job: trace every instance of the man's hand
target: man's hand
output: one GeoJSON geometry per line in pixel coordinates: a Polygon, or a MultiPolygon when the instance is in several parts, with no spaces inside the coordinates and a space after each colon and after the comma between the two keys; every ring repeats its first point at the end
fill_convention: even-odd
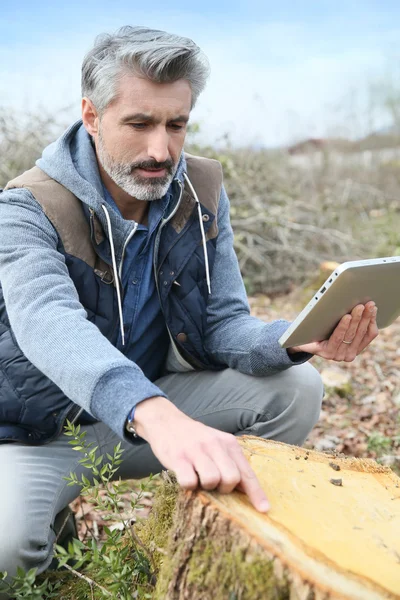
{"type": "Polygon", "coordinates": [[[244,455],[238,442],[234,436],[209,427],[188,417],[178,409],[168,400],[162,397],[154,397],[143,401],[137,405],[135,412],[135,427],[138,435],[149,443],[155,455],[164,467],[175,472],[178,482],[182,488],[193,490],[199,486],[207,490],[217,489],[220,493],[229,493],[236,488],[247,494],[254,507],[261,512],[266,512],[269,508],[269,503],[254,473],[244,455]]]}
{"type": "Polygon", "coordinates": [[[343,317],[328,340],[319,342],[315,342],[288,349],[288,353],[307,352],[330,360],[351,362],[378,336],[378,328],[376,322],[377,309],[374,302],[370,301],[365,306],[361,304],[356,306],[351,313],[343,317]]]}

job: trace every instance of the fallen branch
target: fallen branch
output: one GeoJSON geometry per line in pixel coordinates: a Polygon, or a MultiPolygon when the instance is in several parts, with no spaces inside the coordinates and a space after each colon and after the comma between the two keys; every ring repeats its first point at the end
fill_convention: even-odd
{"type": "Polygon", "coordinates": [[[62,565],[69,571],[77,577],[87,582],[93,593],[93,586],[94,586],[98,588],[107,596],[111,597],[114,595],[111,593],[105,588],[93,580],[86,576],[80,573],[71,567],[67,564],[62,565]]]}

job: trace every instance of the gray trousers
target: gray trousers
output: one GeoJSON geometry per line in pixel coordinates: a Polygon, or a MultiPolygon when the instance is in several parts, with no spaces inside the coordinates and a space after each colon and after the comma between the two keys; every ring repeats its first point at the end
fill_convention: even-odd
{"type": "MultiPolygon", "coordinates": [[[[278,440],[297,445],[301,445],[319,418],[323,389],[319,374],[310,364],[303,364],[269,377],[256,378],[228,369],[221,372],[194,372],[170,374],[155,382],[181,410],[195,419],[215,428],[238,435],[248,434],[278,440]]],[[[67,444],[70,439],[64,435],[48,445],[36,447],[19,444],[0,444],[1,486],[0,507],[0,570],[13,575],[18,565],[26,570],[36,567],[40,573],[47,569],[51,562],[55,538],[54,525],[56,515],[79,495],[79,487],[68,487],[64,478],[72,472],[88,475],[88,471],[79,464],[80,454],[67,444]]],[[[123,462],[118,473],[123,478],[140,478],[160,471],[162,466],[153,454],[148,444],[135,446],[123,441],[123,462]]],[[[98,445],[101,454],[112,453],[114,447],[120,440],[106,425],[99,423],[87,427],[87,441],[98,445]]]]}

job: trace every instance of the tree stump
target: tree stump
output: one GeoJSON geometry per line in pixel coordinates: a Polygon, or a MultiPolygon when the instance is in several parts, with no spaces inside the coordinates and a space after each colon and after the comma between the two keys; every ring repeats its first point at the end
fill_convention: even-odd
{"type": "Polygon", "coordinates": [[[388,600],[400,599],[400,479],[388,468],[369,460],[340,457],[252,437],[242,437],[240,441],[245,453],[268,496],[272,507],[268,515],[257,513],[243,494],[237,492],[227,495],[210,492],[179,492],[165,554],[159,574],[155,597],[160,600],[325,600],[329,599],[388,600]]]}

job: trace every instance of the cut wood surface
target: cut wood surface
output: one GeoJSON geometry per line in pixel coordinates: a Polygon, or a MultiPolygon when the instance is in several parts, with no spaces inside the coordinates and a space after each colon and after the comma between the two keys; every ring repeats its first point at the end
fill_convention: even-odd
{"type": "Polygon", "coordinates": [[[159,598],[203,600],[225,598],[229,600],[283,598],[310,600],[314,598],[373,600],[400,599],[400,480],[390,469],[370,460],[340,457],[252,437],[245,437],[240,440],[244,451],[268,496],[272,508],[268,514],[257,513],[242,493],[223,495],[212,492],[182,493],[178,500],[168,553],[172,557],[162,568],[159,598]]]}

